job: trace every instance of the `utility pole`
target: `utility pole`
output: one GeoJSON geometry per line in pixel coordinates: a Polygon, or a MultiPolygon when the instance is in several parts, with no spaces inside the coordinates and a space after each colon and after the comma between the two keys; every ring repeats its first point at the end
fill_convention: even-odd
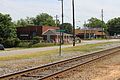
{"type": "MultiPolygon", "coordinates": [[[[57,1],[61,1],[62,14],[62,23],[61,24],[65,23],[64,22],[64,1],[63,0],[59,0],[57,1]]],[[[61,32],[62,36],[62,45],[64,42],[63,38],[64,34],[65,33],[61,32]]],[[[61,31],[63,28],[63,26],[61,26],[61,31]]]]}
{"type": "MultiPolygon", "coordinates": [[[[59,54],[61,57],[62,50],[63,38],[63,32],[60,31],[60,45],[59,54]]],[[[63,25],[64,19],[63,8],[63,4],[64,4],[63,0],[59,0],[57,1],[61,1],[62,13],[62,23],[63,25]]],[[[62,26],[60,26],[60,30],[64,29],[62,27],[62,26]]]]}
{"type": "MultiPolygon", "coordinates": [[[[64,3],[63,0],[61,0],[62,6],[62,27],[61,25],[62,28],[60,29],[63,29],[64,17],[64,11],[63,13],[64,6],[63,8],[64,3]]],[[[64,37],[63,39],[64,36],[64,33],[62,31],[62,44],[64,44],[64,39],[63,41],[64,37]]]]}
{"type": "Polygon", "coordinates": [[[104,30],[103,26],[104,22],[103,17],[104,19],[104,14],[102,13],[104,13],[102,8],[101,12],[102,24],[102,35],[104,39],[104,30]]]}
{"type": "Polygon", "coordinates": [[[84,21],[84,39],[86,39],[86,21],[84,21]]]}
{"type": "Polygon", "coordinates": [[[73,13],[73,46],[75,46],[75,15],[74,4],[74,0],[72,0],[73,13]]]}
{"type": "Polygon", "coordinates": [[[63,0],[61,0],[62,6],[62,25],[64,22],[64,17],[63,8],[63,4],[64,4],[63,0]]]}
{"type": "Polygon", "coordinates": [[[58,27],[58,15],[55,16],[56,20],[56,27],[58,27]]]}
{"type": "Polygon", "coordinates": [[[62,11],[62,25],[64,21],[64,17],[63,6],[64,3],[63,0],[59,0],[57,1],[61,1],[61,5],[62,11]]]}

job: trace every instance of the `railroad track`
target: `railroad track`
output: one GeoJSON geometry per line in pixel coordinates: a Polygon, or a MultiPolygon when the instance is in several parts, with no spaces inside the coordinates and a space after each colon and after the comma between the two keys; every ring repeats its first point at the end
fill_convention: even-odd
{"type": "Polygon", "coordinates": [[[120,46],[118,47],[117,47],[101,51],[90,54],[77,57],[68,59],[66,60],[61,61],[52,63],[42,66],[33,68],[18,72],[10,74],[7,74],[3,76],[0,76],[0,80],[57,80],[55,79],[59,78],[59,76],[63,75],[63,73],[71,70],[79,66],[90,62],[103,57],[117,52],[120,51],[120,46]]]}

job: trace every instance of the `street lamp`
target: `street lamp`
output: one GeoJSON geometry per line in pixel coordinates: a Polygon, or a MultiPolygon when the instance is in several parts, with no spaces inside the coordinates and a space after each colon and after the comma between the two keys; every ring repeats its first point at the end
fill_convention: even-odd
{"type": "Polygon", "coordinates": [[[74,6],[74,0],[72,0],[73,13],[73,46],[75,46],[75,19],[74,6]]]}

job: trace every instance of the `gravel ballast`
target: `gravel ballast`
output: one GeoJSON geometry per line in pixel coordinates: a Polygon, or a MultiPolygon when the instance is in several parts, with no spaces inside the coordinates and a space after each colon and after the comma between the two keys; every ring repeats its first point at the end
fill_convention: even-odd
{"type": "Polygon", "coordinates": [[[78,69],[75,70],[75,72],[71,72],[70,74],[67,74],[69,77],[61,79],[62,80],[120,80],[120,52],[118,52],[114,54],[101,59],[96,61],[92,63],[90,63],[78,68],[78,69]]]}
{"type": "MultiPolygon", "coordinates": [[[[54,55],[44,56],[37,58],[24,59],[18,60],[3,61],[0,61],[0,76],[6,74],[15,72],[30,68],[37,66],[38,66],[52,62],[60,60],[69,58],[77,56],[80,56],[84,54],[88,54],[93,52],[93,51],[88,53],[78,52],[68,54],[64,54],[64,52],[63,52],[61,57],[58,56],[58,54],[54,55]]],[[[100,48],[101,50],[104,49],[110,48],[120,45],[120,43],[116,43],[112,44],[108,44],[103,46],[99,46],[95,48],[100,48]]],[[[91,42],[92,44],[94,43],[92,42],[91,42]]],[[[99,42],[94,42],[97,43],[99,42]]]]}

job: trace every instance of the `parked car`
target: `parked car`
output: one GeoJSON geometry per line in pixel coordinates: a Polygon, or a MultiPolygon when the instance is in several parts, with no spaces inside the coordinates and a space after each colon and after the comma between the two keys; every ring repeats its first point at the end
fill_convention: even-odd
{"type": "Polygon", "coordinates": [[[5,49],[3,45],[1,43],[0,45],[0,50],[4,50],[5,49]]]}

